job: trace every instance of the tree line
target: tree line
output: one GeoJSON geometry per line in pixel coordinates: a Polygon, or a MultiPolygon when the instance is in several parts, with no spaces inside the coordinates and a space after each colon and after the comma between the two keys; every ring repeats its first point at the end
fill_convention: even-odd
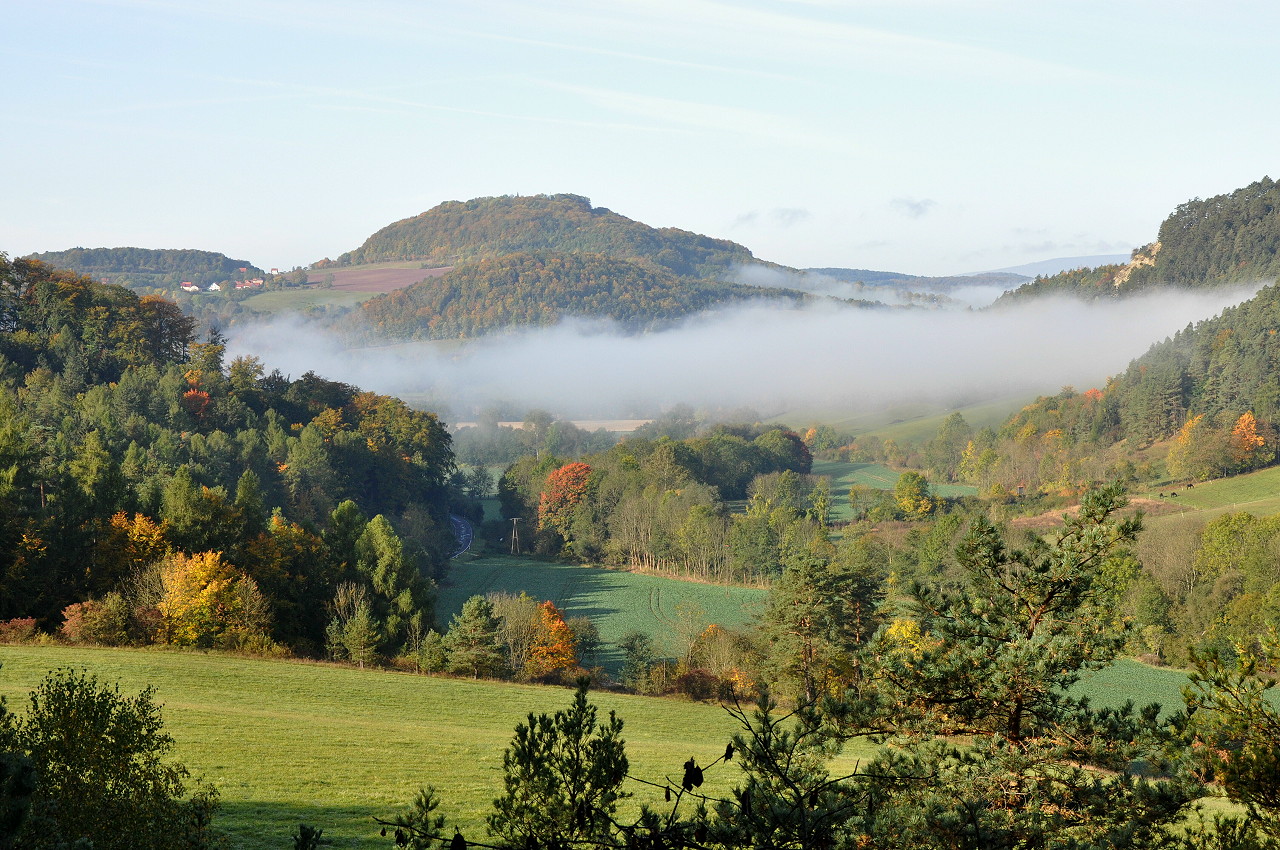
{"type": "Polygon", "coordinates": [[[80,248],[35,254],[28,258],[95,279],[135,289],[148,288],[169,292],[176,291],[182,282],[191,282],[205,289],[209,284],[265,276],[264,271],[247,261],[230,258],[221,253],[189,249],[148,249],[133,247],[112,248],[80,248]]]}
{"type": "Polygon", "coordinates": [[[822,503],[830,497],[825,480],[810,477],[811,455],[799,436],[784,428],[760,425],[720,426],[703,436],[683,440],[631,438],[605,451],[568,462],[552,456],[526,456],[507,468],[497,486],[505,518],[521,518],[534,533],[533,550],[550,555],[566,554],[584,562],[602,562],[715,580],[752,583],[767,582],[781,571],[781,554],[790,541],[812,538],[826,522],[822,503]],[[730,511],[730,501],[747,501],[746,512],[730,511]]]}
{"type": "Polygon", "coordinates": [[[68,638],[107,643],[147,642],[322,654],[334,596],[345,583],[363,588],[380,623],[378,650],[392,655],[433,624],[432,582],[455,544],[448,517],[451,504],[464,513],[476,508],[457,484],[449,435],[434,415],[410,409],[400,401],[308,373],[293,380],[247,356],[225,364],[221,339],[195,342],[192,321],[170,302],[24,260],[0,259],[0,618],[11,632],[64,629],[68,638]]]}
{"type": "Polygon", "coordinates": [[[383,339],[473,337],[511,326],[549,326],[571,317],[610,319],[631,333],[660,328],[680,318],[716,306],[756,299],[800,299],[800,293],[682,277],[664,268],[598,254],[579,254],[548,252],[518,252],[457,265],[446,274],[370,299],[344,324],[349,333],[383,339]]]}

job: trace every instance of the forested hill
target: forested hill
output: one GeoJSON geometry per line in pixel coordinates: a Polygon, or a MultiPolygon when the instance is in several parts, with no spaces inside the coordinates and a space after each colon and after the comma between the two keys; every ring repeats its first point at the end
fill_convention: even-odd
{"type": "Polygon", "coordinates": [[[1054,435],[1055,445],[1076,446],[1076,455],[1088,455],[1123,440],[1134,448],[1174,437],[1168,460],[1169,473],[1175,477],[1203,479],[1243,471],[1273,462],[1276,455],[1277,427],[1280,423],[1280,287],[1272,285],[1248,301],[1224,311],[1220,316],[1198,323],[1157,344],[1100,390],[1078,394],[1070,389],[1027,406],[1000,429],[1012,446],[1036,435],[1054,435]]]}
{"type": "Polygon", "coordinates": [[[225,364],[220,341],[195,342],[192,321],[173,302],[0,253],[0,622],[24,617],[51,629],[67,620],[104,643],[152,643],[319,654],[327,642],[334,595],[347,586],[375,619],[378,650],[395,654],[411,633],[423,634],[432,621],[431,575],[455,546],[448,513],[474,509],[455,495],[451,438],[433,414],[411,410],[400,401],[307,373],[293,381],[246,356],[225,364]]]}
{"type": "Polygon", "coordinates": [[[611,319],[631,333],[654,329],[688,315],[711,308],[756,299],[780,299],[795,304],[809,297],[798,292],[680,277],[664,269],[598,254],[526,253],[521,252],[459,265],[442,277],[429,279],[365,302],[358,317],[362,324],[352,324],[353,333],[392,339],[474,337],[509,326],[549,326],[571,316],[611,319]]]}
{"type": "Polygon", "coordinates": [[[1131,263],[1076,270],[1037,279],[1002,297],[1002,301],[1052,294],[1067,294],[1087,298],[1120,297],[1157,286],[1205,287],[1244,282],[1275,281],[1280,275],[1280,185],[1266,176],[1259,181],[1230,193],[1204,199],[1194,199],[1180,205],[1161,225],[1157,241],[1135,252],[1131,263]]]}
{"type": "Polygon", "coordinates": [[[353,264],[407,260],[419,260],[440,265],[451,265],[525,252],[592,253],[618,259],[645,262],[680,276],[722,279],[737,266],[759,263],[747,248],[727,240],[717,239],[674,228],[654,228],[603,208],[593,207],[588,198],[567,194],[489,197],[462,202],[445,202],[421,214],[386,226],[369,237],[359,249],[339,257],[338,263],[353,264]]]}
{"type": "Polygon", "coordinates": [[[97,281],[122,285],[132,288],[147,287],[165,290],[176,290],[182,282],[190,282],[205,288],[209,284],[264,275],[263,271],[245,260],[230,258],[221,253],[190,249],[149,249],[133,247],[81,248],[30,255],[34,259],[90,277],[97,281]]]}

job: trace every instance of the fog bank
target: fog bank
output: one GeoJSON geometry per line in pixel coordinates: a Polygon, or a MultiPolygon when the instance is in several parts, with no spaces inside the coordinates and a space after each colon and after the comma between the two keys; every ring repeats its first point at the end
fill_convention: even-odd
{"type": "Polygon", "coordinates": [[[703,314],[669,330],[636,336],[623,335],[607,323],[579,321],[476,340],[459,347],[426,342],[346,351],[339,339],[298,318],[230,330],[228,357],[249,354],[295,378],[307,370],[383,393],[426,398],[449,419],[468,419],[474,411],[503,402],[522,410],[542,407],[561,417],[649,416],[680,402],[700,408],[752,407],[766,413],[800,408],[831,407],[865,412],[903,401],[928,400],[950,405],[1019,393],[1050,394],[1069,384],[1081,390],[1102,384],[1156,342],[1253,295],[1257,286],[1244,291],[1165,292],[1115,302],[1087,304],[1070,299],[1048,299],[987,311],[856,309],[828,304],[797,309],[771,303],[703,314]]]}

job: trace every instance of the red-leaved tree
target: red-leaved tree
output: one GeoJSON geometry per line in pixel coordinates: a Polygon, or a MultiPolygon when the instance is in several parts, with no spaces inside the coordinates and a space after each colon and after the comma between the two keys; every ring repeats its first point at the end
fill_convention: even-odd
{"type": "Polygon", "coordinates": [[[540,495],[538,512],[539,528],[552,528],[561,534],[567,540],[574,510],[586,497],[591,468],[587,463],[571,462],[549,473],[540,495]]]}

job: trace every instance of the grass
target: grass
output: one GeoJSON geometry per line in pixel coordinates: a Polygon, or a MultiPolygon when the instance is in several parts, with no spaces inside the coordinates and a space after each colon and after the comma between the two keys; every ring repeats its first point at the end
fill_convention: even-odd
{"type": "Polygon", "coordinates": [[[440,590],[436,616],[444,626],[470,596],[492,592],[527,593],[539,600],[551,600],[568,616],[589,616],[599,629],[604,644],[599,661],[607,670],[616,671],[623,660],[616,644],[627,632],[638,631],[650,634],[659,650],[677,658],[686,652],[680,636],[682,619],[701,629],[713,623],[730,628],[746,625],[762,610],[767,591],[762,589],[723,586],[601,568],[539,561],[523,557],[489,556],[474,559],[462,558],[451,562],[448,579],[440,590]]]}
{"type": "Polygon", "coordinates": [[[858,435],[869,433],[884,438],[891,437],[900,442],[917,442],[933,438],[945,418],[953,412],[960,412],[974,430],[986,427],[998,428],[1013,413],[1032,401],[1033,397],[1019,395],[976,404],[944,409],[932,404],[899,404],[889,408],[861,409],[846,407],[808,408],[793,409],[772,417],[767,421],[784,423],[799,428],[816,423],[825,423],[838,430],[858,435]]]}
{"type": "MultiPolygon", "coordinates": [[[[851,486],[860,485],[882,490],[892,491],[901,473],[879,464],[815,460],[812,467],[812,474],[829,476],[832,480],[832,519],[838,522],[851,520],[852,514],[847,495],[851,486]]],[[[936,495],[952,498],[977,494],[977,488],[968,485],[938,484],[932,487],[936,495]]]]}
{"type": "MultiPolygon", "coordinates": [[[[552,712],[567,707],[572,695],[568,689],[431,677],[319,664],[168,651],[54,646],[0,646],[0,691],[14,711],[24,711],[27,693],[51,669],[68,666],[86,670],[130,695],[151,684],[163,709],[166,730],[177,741],[172,757],[218,788],[223,807],[215,823],[234,849],[255,850],[286,847],[299,822],[323,828],[328,845],[337,848],[387,847],[371,817],[391,815],[405,806],[419,787],[434,784],[442,800],[441,810],[469,836],[482,836],[482,822],[501,786],[501,757],[516,724],[532,713],[552,712]]],[[[597,692],[591,699],[604,711],[615,711],[622,717],[632,775],[653,781],[679,776],[679,766],[692,755],[705,765],[718,756],[737,725],[722,709],[714,705],[597,692]]],[[[1124,660],[1087,678],[1077,689],[1101,705],[1158,701],[1176,709],[1185,674],[1124,660]]],[[[706,793],[722,794],[737,780],[736,768],[708,770],[706,793]]],[[[844,754],[832,768],[838,771],[872,755],[872,748],[862,744],[844,754]]],[[[660,792],[634,782],[632,808],[642,802],[660,803],[660,792]]]]}
{"type": "MultiPolygon", "coordinates": [[[[483,817],[501,788],[501,757],[515,726],[530,712],[551,712],[568,706],[572,693],[566,689],[419,676],[325,665],[174,652],[4,645],[0,650],[0,691],[15,711],[25,710],[26,694],[52,668],[71,666],[86,670],[132,694],[149,684],[155,686],[167,730],[177,741],[173,757],[219,789],[223,807],[215,825],[227,833],[231,847],[252,850],[289,847],[289,836],[300,822],[323,828],[329,847],[390,847],[388,840],[377,838],[373,815],[388,817],[406,805],[419,787],[434,783],[443,801],[441,811],[471,835],[481,835],[483,817]]],[[[632,774],[653,781],[679,774],[680,765],[692,755],[705,765],[721,753],[736,724],[721,708],[712,705],[602,693],[591,696],[603,711],[615,710],[623,719],[632,774]]],[[[722,793],[732,784],[736,770],[709,770],[707,792],[722,793]]],[[[659,802],[661,794],[636,784],[637,801],[659,802]]]]}
{"type": "Polygon", "coordinates": [[[334,306],[339,307],[353,307],[373,297],[378,293],[368,292],[356,292],[308,286],[265,292],[246,299],[242,302],[242,306],[257,313],[269,315],[278,315],[299,312],[318,307],[334,306]]]}
{"type": "MultiPolygon", "coordinates": [[[[1170,504],[1176,503],[1183,513],[1199,512],[1206,520],[1230,512],[1247,511],[1258,516],[1265,516],[1280,513],[1280,465],[1247,474],[1198,483],[1191,489],[1177,488],[1178,497],[1165,497],[1170,504]]],[[[1159,498],[1158,493],[1149,493],[1152,498],[1159,498]]]]}
{"type": "Polygon", "coordinates": [[[1078,696],[1087,696],[1095,707],[1118,707],[1129,701],[1138,709],[1150,703],[1158,703],[1163,707],[1162,716],[1167,716],[1184,706],[1180,689],[1188,683],[1187,672],[1179,669],[1153,667],[1128,658],[1121,658],[1108,667],[1085,676],[1071,692],[1078,696]]]}

